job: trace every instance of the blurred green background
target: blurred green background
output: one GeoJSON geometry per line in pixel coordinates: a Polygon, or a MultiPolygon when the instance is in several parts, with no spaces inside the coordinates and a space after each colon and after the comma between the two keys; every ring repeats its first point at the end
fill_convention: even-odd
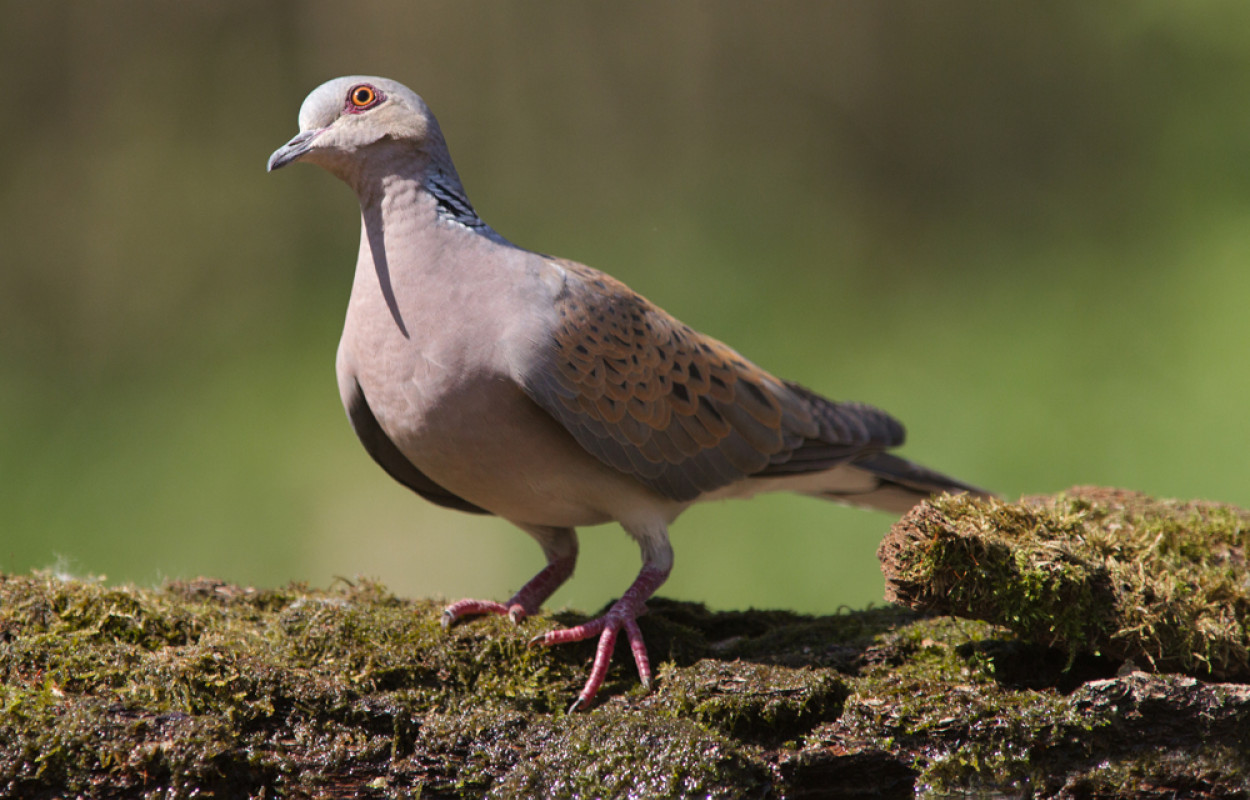
{"type": "MultiPolygon", "coordinates": [[[[205,574],[260,585],[368,574],[406,595],[506,597],[543,563],[536,545],[503,522],[436,509],[389,480],[357,444],[339,404],[332,364],[357,248],[358,212],[348,188],[307,165],[266,175],[266,156],[295,133],[298,104],[322,80],[348,73],[386,74],[421,92],[439,117],[469,193],[483,217],[513,242],[601,267],[773,371],[837,398],[872,402],[898,415],[911,431],[905,455],[1011,496],[1094,483],[1250,505],[1247,463],[1250,303],[1250,5],[1242,2],[530,3],[60,2],[3,2],[0,53],[0,569],[60,568],[141,583],[205,574]]],[[[821,613],[881,600],[875,547],[893,518],[785,495],[692,509],[673,528],[677,567],[662,594],[723,608],[782,607],[821,613]]],[[[621,592],[638,568],[637,549],[617,528],[583,530],[580,570],[551,603],[594,609],[621,592]]]]}

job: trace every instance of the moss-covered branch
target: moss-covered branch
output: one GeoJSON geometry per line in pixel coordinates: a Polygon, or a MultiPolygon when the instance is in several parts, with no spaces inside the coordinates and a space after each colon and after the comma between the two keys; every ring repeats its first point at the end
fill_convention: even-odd
{"type": "Polygon", "coordinates": [[[540,629],[585,619],[571,613],[526,620],[519,631],[504,619],[483,619],[442,631],[436,602],[399,600],[369,581],[316,590],[300,586],[258,591],[206,579],[148,590],[37,574],[0,577],[0,795],[26,798],[85,797],[735,797],[912,796],[917,789],[1026,788],[1037,796],[1158,797],[1170,792],[1202,797],[1236,796],[1247,785],[1250,687],[1120,670],[1118,660],[1076,655],[1018,638],[985,622],[928,616],[896,606],[821,617],[762,611],[712,613],[697,605],[657,600],[641,623],[659,672],[658,688],[641,695],[629,659],[620,653],[596,708],[572,716],[563,712],[581,685],[594,644],[531,650],[525,642],[540,629]]]}

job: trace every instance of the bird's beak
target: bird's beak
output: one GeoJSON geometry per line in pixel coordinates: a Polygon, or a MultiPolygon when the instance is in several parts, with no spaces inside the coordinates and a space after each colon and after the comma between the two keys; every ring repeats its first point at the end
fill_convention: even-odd
{"type": "Polygon", "coordinates": [[[316,136],[323,132],[324,128],[301,132],[273,153],[268,160],[267,171],[271,172],[297,160],[309,151],[316,136]]]}

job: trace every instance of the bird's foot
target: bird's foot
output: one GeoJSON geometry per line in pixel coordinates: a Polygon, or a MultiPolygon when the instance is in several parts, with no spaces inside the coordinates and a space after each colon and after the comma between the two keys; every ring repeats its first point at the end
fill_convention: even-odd
{"type": "Polygon", "coordinates": [[[618,601],[613,604],[605,615],[584,624],[570,628],[554,630],[534,637],[530,642],[531,646],[541,645],[545,646],[585,640],[598,635],[599,640],[590,674],[581,692],[569,709],[570,713],[588,707],[605,680],[613,653],[618,633],[623,629],[626,633],[643,688],[650,691],[652,683],[652,672],[644,640],[636,620],[647,612],[645,601],[667,576],[667,570],[644,567],[637,580],[618,601]]]}
{"type": "Polygon", "coordinates": [[[647,652],[636,618],[646,612],[646,605],[639,604],[636,608],[622,600],[614,604],[605,616],[575,627],[556,630],[541,634],[530,641],[531,646],[559,644],[585,640],[598,635],[599,641],[591,672],[581,692],[570,708],[570,712],[587,708],[604,681],[610,664],[618,634],[623,628],[626,633],[643,687],[649,690],[651,686],[651,669],[647,652]]]}
{"type": "Polygon", "coordinates": [[[516,624],[524,618],[536,614],[544,601],[571,575],[576,561],[576,551],[571,555],[555,558],[541,571],[523,586],[507,603],[470,599],[464,599],[445,607],[440,621],[444,628],[448,628],[463,617],[491,614],[506,615],[516,624]]]}

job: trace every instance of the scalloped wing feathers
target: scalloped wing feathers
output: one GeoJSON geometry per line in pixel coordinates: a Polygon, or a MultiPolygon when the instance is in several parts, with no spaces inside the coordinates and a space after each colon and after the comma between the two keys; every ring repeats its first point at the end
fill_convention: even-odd
{"type": "Polygon", "coordinates": [[[550,346],[527,376],[524,388],[535,401],[562,423],[582,446],[606,464],[628,474],[667,497],[683,502],[751,476],[781,475],[822,470],[902,443],[904,430],[897,421],[871,406],[834,403],[797,385],[777,379],[720,342],[693,330],[611,277],[576,262],[553,260],[565,273],[565,284],[555,301],[558,318],[550,346]]]}

